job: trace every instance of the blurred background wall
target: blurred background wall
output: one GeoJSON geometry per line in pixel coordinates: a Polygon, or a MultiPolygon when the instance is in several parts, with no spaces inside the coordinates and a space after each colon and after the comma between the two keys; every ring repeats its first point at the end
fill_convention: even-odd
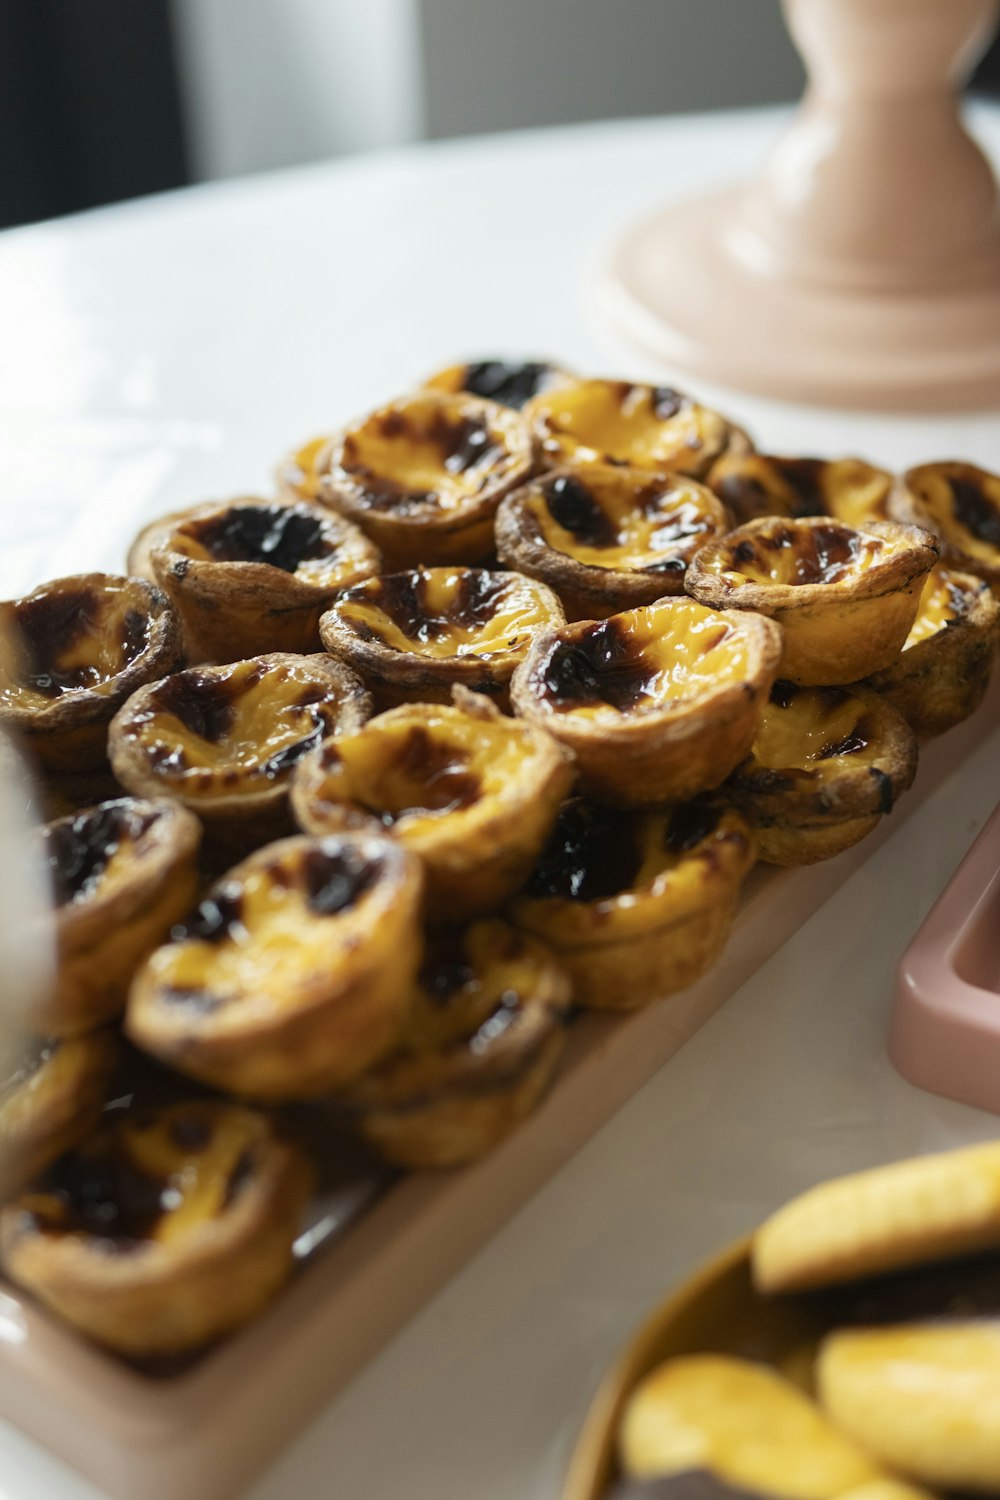
{"type": "MultiPolygon", "coordinates": [[[[13,224],[196,181],[305,162],[427,138],[593,119],[728,107],[794,98],[802,84],[801,68],[782,24],[779,0],[0,0],[0,224],[13,224]]],[[[1000,84],[1000,48],[980,77],[1000,84]]]]}

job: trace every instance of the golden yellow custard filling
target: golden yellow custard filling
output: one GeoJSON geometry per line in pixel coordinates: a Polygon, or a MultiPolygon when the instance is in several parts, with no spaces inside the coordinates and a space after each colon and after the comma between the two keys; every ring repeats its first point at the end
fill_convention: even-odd
{"type": "Polygon", "coordinates": [[[758,454],[724,455],[714,467],[709,481],[714,491],[729,508],[738,524],[759,516],[774,515],[794,517],[827,515],[853,526],[867,521],[888,519],[887,504],[893,481],[891,473],[856,458],[829,460],[758,454]]]}
{"type": "Polygon", "coordinates": [[[332,606],[329,614],[362,640],[376,640],[388,649],[438,660],[467,656],[521,659],[535,630],[552,622],[552,600],[547,591],[534,581],[514,573],[459,567],[420,568],[386,576],[349,589],[332,606]]]}
{"type": "Polygon", "coordinates": [[[47,866],[53,902],[57,908],[64,908],[90,899],[99,894],[102,899],[109,898],[136,877],[136,860],[156,847],[154,829],[164,816],[163,811],[157,811],[157,804],[123,798],[107,802],[48,824],[40,832],[43,856],[47,866]]]}
{"type": "Polygon", "coordinates": [[[353,735],[344,735],[324,745],[314,763],[302,766],[317,804],[353,804],[379,817],[404,842],[417,840],[446,816],[458,829],[465,820],[477,819],[483,799],[506,801],[515,796],[518,782],[540,756],[534,732],[519,721],[497,715],[488,721],[451,706],[405,705],[378,716],[353,735]]]}
{"type": "Polygon", "coordinates": [[[240,1001],[260,1000],[268,1009],[291,1010],[312,993],[318,975],[332,974],[338,962],[347,961],[385,903],[378,886],[384,869],[381,853],[368,845],[330,839],[315,841],[284,841],[273,858],[251,863],[240,877],[229,876],[213,888],[186,922],[174,928],[169,942],[154,952],[143,971],[144,990],[156,989],[162,1002],[207,1015],[224,1024],[227,1011],[237,1014],[240,1001]]]}
{"type": "Polygon", "coordinates": [[[927,525],[969,558],[995,568],[1000,566],[1000,476],[966,462],[927,464],[910,470],[906,476],[906,485],[915,503],[918,523],[927,525]]]}
{"type": "Polygon", "coordinates": [[[906,650],[935,635],[966,613],[969,605],[969,595],[954,579],[947,569],[937,566],[928,575],[921,594],[916,619],[903,647],[906,650]]]}
{"type": "Polygon", "coordinates": [[[193,1239],[228,1210],[253,1176],[257,1156],[272,1138],[264,1117],[240,1107],[198,1102],[176,1105],[151,1114],[126,1115],[102,1130],[76,1150],[60,1159],[48,1172],[37,1190],[18,1199],[18,1208],[33,1218],[35,1227],[45,1233],[93,1238],[122,1248],[139,1244],[174,1246],[193,1239]]]}
{"type": "Polygon", "coordinates": [[[107,576],[98,584],[70,578],[43,586],[24,598],[0,604],[0,637],[6,644],[0,655],[0,707],[43,707],[70,693],[86,690],[100,694],[113,691],[118,674],[145,651],[150,641],[150,618],[143,606],[146,593],[132,580],[107,576]]]}
{"type": "Polygon", "coordinates": [[[568,383],[574,378],[551,362],[532,360],[512,361],[493,359],[452,365],[438,371],[422,383],[426,388],[454,394],[465,393],[519,410],[534,397],[554,387],[568,383]]]}
{"type": "Polygon", "coordinates": [[[332,438],[327,434],[309,440],[287,457],[279,467],[278,477],[282,486],[308,502],[316,501],[319,495],[321,467],[319,459],[332,438]]]}
{"type": "Polygon", "coordinates": [[[118,722],[123,740],[141,748],[150,769],[169,791],[198,798],[262,792],[289,776],[299,759],[335,729],[344,700],[335,683],[310,668],[308,657],[297,663],[291,657],[279,662],[262,657],[220,667],[190,669],[167,678],[140,696],[134,709],[126,709],[118,722]]]}
{"type": "Polygon", "coordinates": [[[524,507],[549,546],[584,565],[604,569],[683,572],[686,558],[703,542],[728,530],[724,511],[708,490],[695,482],[666,476],[651,477],[648,470],[593,464],[581,472],[552,475],[524,491],[524,507]]]}
{"type": "Polygon", "coordinates": [[[576,464],[617,463],[656,471],[669,470],[701,476],[727,447],[733,434],[728,420],[673,389],[620,381],[584,380],[547,393],[530,402],[525,411],[549,460],[576,464]]]}
{"type": "Polygon", "coordinates": [[[565,627],[533,671],[541,703],[551,711],[605,719],[664,710],[677,703],[687,703],[727,685],[743,681],[750,666],[751,644],[747,634],[719,613],[688,599],[671,599],[615,615],[605,621],[565,627]]]}
{"type": "Polygon", "coordinates": [[[748,583],[783,586],[834,585],[852,579],[912,547],[910,537],[892,540],[836,522],[807,524],[790,520],[776,520],[772,526],[758,529],[752,536],[736,534],[698,561],[703,571],[721,575],[727,582],[738,587],[748,583]]]}
{"type": "Polygon", "coordinates": [[[535,994],[542,976],[548,979],[552,966],[551,956],[502,921],[491,919],[473,923],[461,930],[439,929],[431,934],[401,1041],[402,1050],[412,1053],[434,1052],[461,1042],[474,1051],[484,1051],[501,1030],[504,1015],[535,994]],[[499,1014],[500,1020],[491,1027],[488,1023],[499,1014]]]}
{"type": "Polygon", "coordinates": [[[850,755],[853,763],[864,764],[878,759],[884,747],[869,704],[849,691],[841,688],[799,688],[783,681],[775,685],[761,722],[746,769],[750,774],[758,767],[773,771],[801,770],[820,775],[839,757],[850,755]]]}
{"type": "Polygon", "coordinates": [[[346,486],[356,504],[371,510],[405,514],[430,510],[453,513],[477,503],[484,491],[530,459],[530,442],[520,416],[512,410],[463,396],[426,390],[383,407],[347,430],[331,453],[329,478],[334,488],[346,486]]]}
{"type": "Polygon", "coordinates": [[[203,512],[177,525],[164,541],[166,551],[201,562],[217,564],[250,563],[273,567],[317,588],[336,589],[342,582],[351,582],[371,569],[371,545],[362,534],[315,507],[263,502],[255,505],[244,502],[203,512]]]}

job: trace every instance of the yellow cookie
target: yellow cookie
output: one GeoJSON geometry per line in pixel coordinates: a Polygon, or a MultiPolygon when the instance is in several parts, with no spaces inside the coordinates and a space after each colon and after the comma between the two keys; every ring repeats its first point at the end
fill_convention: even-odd
{"type": "Polygon", "coordinates": [[[1000,1142],[899,1162],[824,1183],[795,1199],[767,1220],[755,1236],[752,1253],[754,1281],[759,1292],[772,1293],[816,1288],[1000,1246],[1000,1142]]]}
{"type": "Polygon", "coordinates": [[[839,1427],[888,1464],[924,1483],[995,1493],[1000,1489],[1000,1320],[985,1320],[935,1324],[917,1324],[835,1333],[825,1340],[818,1363],[818,1384],[822,1403],[839,1427]]]}
{"type": "Polygon", "coordinates": [[[830,1424],[819,1408],[773,1369],[719,1354],[673,1358],[653,1371],[635,1390],[625,1410],[620,1437],[621,1467],[633,1478],[704,1470],[726,1483],[785,1500],[836,1500],[845,1492],[886,1478],[883,1470],[830,1424]]]}

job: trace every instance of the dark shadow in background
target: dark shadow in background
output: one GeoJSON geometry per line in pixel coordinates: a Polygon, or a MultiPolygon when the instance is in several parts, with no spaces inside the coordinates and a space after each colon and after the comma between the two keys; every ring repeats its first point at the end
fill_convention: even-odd
{"type": "Polygon", "coordinates": [[[0,0],[0,226],[35,220],[181,185],[190,180],[168,0],[0,0]]]}
{"type": "MultiPolygon", "coordinates": [[[[46,218],[178,186],[191,180],[170,0],[0,0],[0,227],[46,218]]],[[[978,92],[1000,96],[1000,39],[978,71],[973,86],[978,92]]]]}

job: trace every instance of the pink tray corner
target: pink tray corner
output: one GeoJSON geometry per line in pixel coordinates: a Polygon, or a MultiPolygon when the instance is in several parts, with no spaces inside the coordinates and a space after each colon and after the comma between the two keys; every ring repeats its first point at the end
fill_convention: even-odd
{"type": "Polygon", "coordinates": [[[1000,809],[998,805],[904,954],[899,965],[888,1042],[890,1059],[905,1079],[926,1090],[1000,1114],[1000,809]]]}

